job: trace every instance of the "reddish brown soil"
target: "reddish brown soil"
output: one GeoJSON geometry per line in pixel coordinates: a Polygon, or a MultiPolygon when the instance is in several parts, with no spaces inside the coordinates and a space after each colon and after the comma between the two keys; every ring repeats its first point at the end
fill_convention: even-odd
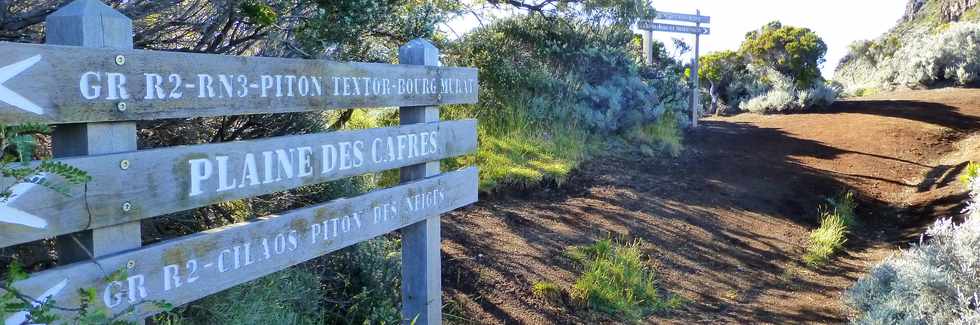
{"type": "Polygon", "coordinates": [[[563,254],[569,246],[586,244],[608,236],[641,239],[659,278],[663,293],[680,295],[688,301],[681,309],[648,318],[647,323],[842,323],[849,316],[840,299],[843,291],[871,266],[915,238],[923,225],[938,217],[955,214],[964,196],[955,178],[980,146],[980,137],[970,137],[980,129],[980,90],[949,89],[884,94],[878,97],[840,102],[824,112],[765,116],[748,114],[707,119],[699,130],[687,134],[685,153],[675,159],[612,155],[585,163],[561,188],[524,191],[528,194],[486,195],[478,205],[444,217],[444,284],[449,322],[500,324],[607,323],[616,321],[561,301],[546,301],[530,294],[533,282],[552,281],[567,290],[581,271],[563,254]],[[808,269],[800,262],[809,232],[817,223],[817,208],[827,197],[848,189],[859,193],[859,215],[866,224],[847,242],[848,250],[824,269],[808,269]]]}

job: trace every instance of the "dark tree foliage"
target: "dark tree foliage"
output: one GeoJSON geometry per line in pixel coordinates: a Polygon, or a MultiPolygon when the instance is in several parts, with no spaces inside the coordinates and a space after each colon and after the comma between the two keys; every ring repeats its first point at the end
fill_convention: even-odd
{"type": "Polygon", "coordinates": [[[722,103],[727,104],[735,103],[739,98],[743,98],[749,95],[748,91],[743,87],[735,86],[736,82],[745,77],[748,73],[747,61],[745,57],[738,52],[730,51],[721,51],[708,54],[700,58],[700,64],[699,75],[703,80],[707,81],[707,87],[713,90],[715,95],[720,97],[722,103]]]}

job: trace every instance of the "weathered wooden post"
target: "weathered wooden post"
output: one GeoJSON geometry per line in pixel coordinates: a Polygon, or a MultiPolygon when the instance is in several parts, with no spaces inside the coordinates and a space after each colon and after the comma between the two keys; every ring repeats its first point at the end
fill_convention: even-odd
{"type": "MultiPolygon", "coordinates": [[[[439,215],[433,215],[420,222],[411,225],[402,229],[402,315],[404,323],[427,324],[441,324],[441,227],[439,215]]],[[[401,64],[439,66],[439,50],[427,40],[417,39],[399,48],[399,60],[401,64]]],[[[400,108],[400,121],[401,125],[435,122],[440,120],[438,106],[409,106],[400,108]]],[[[400,168],[401,182],[407,182],[440,174],[440,163],[435,161],[400,168]]]]}
{"type": "MultiPolygon", "coordinates": [[[[39,303],[53,298],[60,306],[91,306],[124,320],[138,321],[163,311],[155,302],[182,305],[285,268],[403,228],[403,315],[407,323],[440,324],[441,318],[440,215],[478,200],[478,170],[473,167],[441,174],[438,161],[477,150],[476,120],[440,121],[438,105],[476,103],[478,99],[478,70],[439,66],[438,50],[424,39],[411,42],[400,49],[401,65],[332,62],[132,50],[132,21],[97,0],[77,0],[48,17],[48,42],[59,46],[0,42],[0,122],[13,125],[32,122],[56,125],[53,137],[56,162],[84,170],[93,178],[86,186],[71,187],[67,196],[36,183],[37,179],[15,183],[16,191],[0,203],[0,248],[56,236],[62,267],[36,272],[13,286],[39,303]],[[308,134],[235,142],[137,150],[136,122],[146,120],[294,112],[401,106],[402,127],[308,134]],[[233,200],[274,193],[314,184],[401,167],[404,184],[355,197],[336,200],[141,247],[140,220],[233,200]],[[125,279],[107,277],[118,270],[127,270],[125,279]],[[90,288],[97,291],[95,300],[87,299],[90,288]]],[[[4,324],[19,324],[29,320],[33,307],[8,315],[4,324]]],[[[77,309],[59,309],[51,311],[66,320],[78,315],[77,309]]],[[[59,182],[58,172],[48,180],[59,182]]]]}
{"type": "Polygon", "coordinates": [[[647,65],[653,65],[653,35],[651,30],[644,30],[642,35],[643,39],[643,50],[644,60],[647,65]]]}
{"type": "Polygon", "coordinates": [[[691,64],[692,82],[692,93],[688,98],[691,113],[692,127],[697,127],[698,123],[700,106],[699,75],[700,35],[709,35],[710,29],[701,25],[710,23],[710,17],[700,15],[700,9],[694,15],[659,11],[656,14],[656,19],[665,20],[689,22],[693,22],[697,26],[681,25],[677,25],[658,23],[652,20],[641,20],[637,22],[637,27],[644,31],[644,54],[648,56],[647,51],[648,46],[646,41],[652,38],[649,34],[653,31],[659,31],[676,33],[695,34],[695,54],[691,64]]]}
{"type": "MultiPolygon", "coordinates": [[[[698,121],[700,117],[700,91],[699,68],[700,37],[702,33],[696,33],[695,36],[696,39],[695,44],[695,53],[692,65],[692,76],[693,80],[692,95],[692,103],[691,107],[692,113],[692,127],[698,127],[698,121]]],[[[696,10],[696,15],[696,27],[700,29],[701,25],[700,16],[700,10],[696,10]]]]}
{"type": "MultiPolygon", "coordinates": [[[[76,0],[48,16],[46,22],[46,43],[50,44],[128,50],[133,48],[133,28],[131,20],[121,13],[97,0],[76,0]]],[[[135,122],[110,122],[102,123],[63,124],[55,126],[53,134],[53,154],[58,157],[93,155],[133,151],[137,150],[137,131],[135,122]]],[[[85,231],[57,237],[59,264],[63,264],[107,255],[141,247],[141,229],[139,220],[114,226],[85,231]]],[[[126,58],[120,55],[107,58],[109,64],[121,66],[125,64],[126,58]]],[[[127,95],[123,95],[116,104],[119,111],[125,111],[127,95]]],[[[133,206],[129,201],[118,208],[129,213],[133,206]]],[[[129,169],[128,162],[119,161],[116,168],[129,169]]]]}

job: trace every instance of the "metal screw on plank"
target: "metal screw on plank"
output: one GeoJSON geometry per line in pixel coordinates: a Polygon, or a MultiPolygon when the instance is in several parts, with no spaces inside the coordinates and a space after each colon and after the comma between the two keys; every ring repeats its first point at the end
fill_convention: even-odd
{"type": "Polygon", "coordinates": [[[121,102],[117,104],[117,109],[121,112],[122,112],[126,111],[127,107],[127,105],[125,102],[121,102]]]}
{"type": "Polygon", "coordinates": [[[136,262],[133,260],[131,260],[127,262],[127,267],[128,269],[132,269],[136,266],[136,262]]]}
{"type": "Polygon", "coordinates": [[[126,60],[124,56],[122,55],[117,55],[115,58],[115,63],[120,66],[125,64],[126,60]]]}
{"type": "Polygon", "coordinates": [[[124,202],[121,207],[124,212],[130,212],[132,209],[132,204],[129,202],[124,202]]]}
{"type": "Polygon", "coordinates": [[[121,160],[119,164],[119,167],[123,170],[128,170],[128,169],[130,166],[130,161],[128,160],[121,160]]]}

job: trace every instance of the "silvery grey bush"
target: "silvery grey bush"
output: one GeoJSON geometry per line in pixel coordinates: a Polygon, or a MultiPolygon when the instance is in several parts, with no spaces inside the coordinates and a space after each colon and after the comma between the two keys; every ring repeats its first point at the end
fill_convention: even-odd
{"type": "Polygon", "coordinates": [[[930,86],[941,83],[949,83],[959,85],[968,85],[980,82],[980,23],[968,22],[961,22],[952,24],[941,32],[935,33],[929,28],[919,27],[897,35],[891,34],[874,41],[865,41],[852,44],[850,54],[843,59],[834,77],[845,86],[845,92],[856,93],[863,89],[880,88],[889,89],[899,86],[915,87],[920,86],[930,86]]]}
{"type": "Polygon", "coordinates": [[[869,274],[859,280],[844,296],[845,303],[856,310],[858,314],[852,321],[856,324],[980,324],[980,215],[980,183],[975,176],[970,182],[971,194],[968,207],[965,211],[968,215],[964,223],[957,225],[950,219],[940,220],[930,227],[919,243],[887,259],[874,267],[869,274]]]}
{"type": "Polygon", "coordinates": [[[757,113],[769,113],[810,109],[816,107],[823,107],[828,106],[834,102],[838,96],[838,91],[826,83],[821,82],[809,89],[797,90],[793,79],[769,67],[764,67],[749,65],[749,74],[753,75],[755,82],[745,86],[750,97],[742,100],[738,105],[741,110],[757,113]]]}

